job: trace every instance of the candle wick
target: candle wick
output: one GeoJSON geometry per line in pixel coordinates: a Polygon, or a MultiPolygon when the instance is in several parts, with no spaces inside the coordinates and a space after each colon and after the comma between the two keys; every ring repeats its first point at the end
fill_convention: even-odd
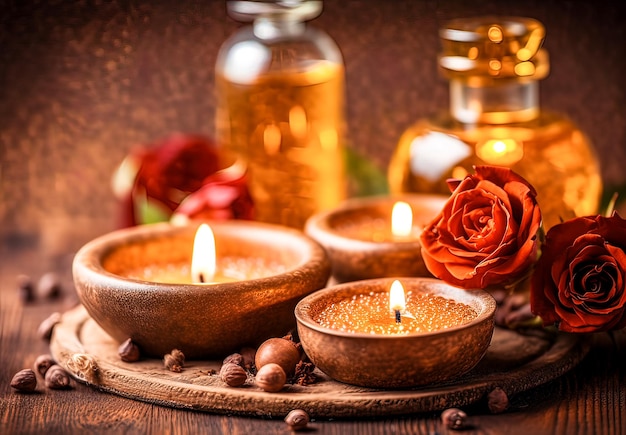
{"type": "Polygon", "coordinates": [[[401,314],[400,310],[395,310],[395,317],[396,323],[401,323],[401,314]]]}
{"type": "Polygon", "coordinates": [[[203,275],[203,273],[199,273],[199,282],[201,283],[205,283],[204,273],[203,275]]]}

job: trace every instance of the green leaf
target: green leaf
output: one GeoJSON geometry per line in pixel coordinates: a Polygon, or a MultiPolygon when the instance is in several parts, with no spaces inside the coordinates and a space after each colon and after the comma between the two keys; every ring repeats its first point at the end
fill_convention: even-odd
{"type": "Polygon", "coordinates": [[[349,185],[349,196],[354,197],[380,195],[387,194],[389,190],[387,179],[385,174],[372,162],[349,147],[346,147],[345,157],[346,169],[349,185]]]}
{"type": "Polygon", "coordinates": [[[169,220],[171,213],[168,208],[158,201],[147,198],[144,196],[135,196],[135,213],[137,220],[140,224],[148,224],[160,222],[165,222],[169,220]]]}

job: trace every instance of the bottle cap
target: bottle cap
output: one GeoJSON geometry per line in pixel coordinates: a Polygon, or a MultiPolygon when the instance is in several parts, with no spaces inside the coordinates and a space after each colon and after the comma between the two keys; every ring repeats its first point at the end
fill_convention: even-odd
{"type": "Polygon", "coordinates": [[[474,84],[478,86],[504,79],[521,81],[542,79],[547,76],[549,69],[548,53],[542,47],[545,35],[545,27],[538,21],[530,18],[489,16],[451,20],[440,31],[442,50],[439,57],[439,65],[445,77],[468,81],[470,85],[474,84]]]}

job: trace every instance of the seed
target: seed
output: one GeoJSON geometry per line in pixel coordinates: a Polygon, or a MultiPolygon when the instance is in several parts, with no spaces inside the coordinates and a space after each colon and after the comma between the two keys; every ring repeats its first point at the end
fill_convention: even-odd
{"type": "Polygon", "coordinates": [[[10,385],[14,389],[21,392],[31,392],[35,391],[37,385],[37,381],[35,373],[32,369],[23,369],[15,374],[12,379],[10,385]]]}

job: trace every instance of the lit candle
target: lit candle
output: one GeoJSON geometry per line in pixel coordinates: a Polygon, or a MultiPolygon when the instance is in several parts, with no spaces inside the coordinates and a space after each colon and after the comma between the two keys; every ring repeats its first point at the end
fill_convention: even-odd
{"type": "Polygon", "coordinates": [[[384,388],[405,387],[443,382],[457,377],[473,368],[483,356],[491,341],[494,327],[493,317],[496,309],[496,303],[492,296],[483,290],[469,292],[432,278],[401,277],[354,281],[328,287],[303,298],[294,310],[298,325],[298,335],[304,351],[317,368],[335,380],[365,387],[384,388]],[[394,321],[393,313],[402,317],[402,322],[394,321]],[[414,313],[415,317],[407,317],[407,310],[414,313]]]}
{"type": "Polygon", "coordinates": [[[472,321],[476,316],[476,311],[468,305],[437,295],[420,292],[411,292],[406,296],[404,287],[399,280],[394,280],[387,291],[375,291],[362,293],[326,306],[314,319],[322,326],[341,331],[357,333],[366,333],[376,335],[405,335],[411,333],[418,333],[431,332],[456,326],[472,321]],[[402,318],[408,319],[402,323],[402,318]],[[389,312],[394,313],[390,318],[389,312]]]}
{"type": "Polygon", "coordinates": [[[395,313],[395,317],[396,323],[401,323],[401,314],[406,308],[406,301],[405,296],[404,289],[399,280],[394,280],[390,288],[389,302],[390,306],[390,310],[395,313]]]}
{"type": "Polygon", "coordinates": [[[132,336],[146,356],[161,357],[175,348],[182,350],[187,358],[220,359],[252,343],[260,343],[270,337],[277,336],[293,328],[293,310],[298,300],[316,290],[325,287],[330,274],[330,264],[322,247],[296,230],[244,220],[198,221],[181,226],[164,223],[135,226],[104,235],[88,243],[76,254],[73,266],[76,288],[82,303],[95,321],[114,339],[121,342],[132,336]],[[210,227],[199,227],[201,223],[208,223],[210,227]],[[122,305],[130,310],[119,310],[122,305]]]}
{"type": "Polygon", "coordinates": [[[398,242],[407,242],[418,239],[419,232],[413,225],[413,211],[411,206],[407,202],[401,201],[394,202],[391,212],[391,217],[387,214],[389,209],[384,214],[376,210],[364,211],[362,215],[349,220],[337,228],[341,235],[348,238],[379,243],[398,242]]]}
{"type": "Polygon", "coordinates": [[[223,255],[218,259],[217,254],[217,245],[214,233],[209,225],[202,223],[196,231],[192,246],[188,248],[191,255],[191,260],[181,260],[170,262],[154,262],[139,268],[122,272],[125,276],[152,282],[178,284],[215,284],[261,278],[284,272],[284,268],[278,263],[268,261],[260,256],[239,256],[223,255]]]}
{"type": "Polygon", "coordinates": [[[193,283],[207,283],[213,281],[216,273],[216,256],[215,239],[212,229],[206,224],[201,224],[198,229],[195,236],[194,241],[191,268],[191,278],[193,283]]]}
{"type": "Polygon", "coordinates": [[[391,230],[394,237],[405,238],[411,236],[413,229],[412,223],[413,219],[413,215],[411,207],[407,202],[399,201],[394,204],[392,211],[391,230]]]}
{"type": "Polygon", "coordinates": [[[384,277],[400,277],[433,276],[427,269],[421,256],[421,246],[419,238],[422,227],[439,213],[448,198],[442,195],[401,195],[350,199],[337,208],[317,214],[308,219],[304,232],[327,249],[333,266],[333,278],[338,282],[344,282],[384,277]]]}

